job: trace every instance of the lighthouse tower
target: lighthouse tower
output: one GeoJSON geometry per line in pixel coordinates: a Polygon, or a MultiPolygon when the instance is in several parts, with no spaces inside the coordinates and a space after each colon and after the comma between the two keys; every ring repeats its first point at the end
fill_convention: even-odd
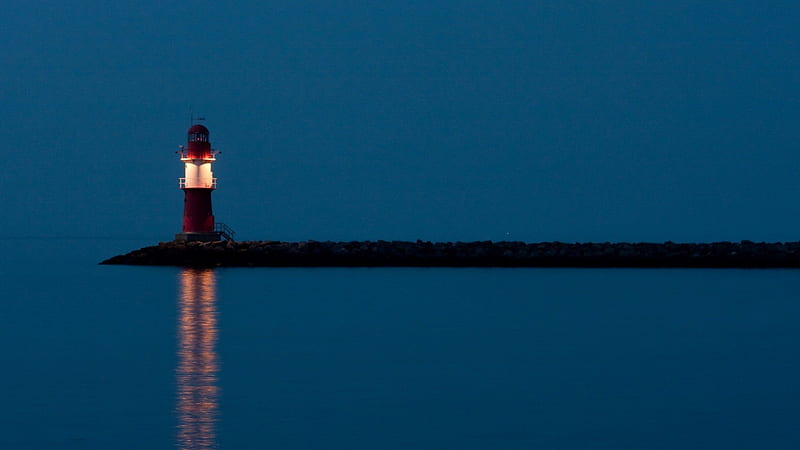
{"type": "Polygon", "coordinates": [[[182,232],[175,236],[175,241],[215,241],[220,240],[224,233],[216,227],[212,210],[211,193],[217,188],[217,179],[213,177],[212,164],[216,159],[217,151],[212,149],[209,140],[209,131],[204,125],[194,124],[188,130],[188,141],[186,147],[181,146],[180,157],[185,167],[185,176],[179,179],[179,184],[185,195],[182,232]]]}

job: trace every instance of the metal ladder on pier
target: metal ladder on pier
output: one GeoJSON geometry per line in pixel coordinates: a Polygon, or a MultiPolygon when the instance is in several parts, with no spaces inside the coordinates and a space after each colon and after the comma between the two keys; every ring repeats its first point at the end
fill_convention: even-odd
{"type": "Polygon", "coordinates": [[[230,241],[234,241],[233,237],[235,233],[232,228],[223,223],[217,222],[215,225],[214,231],[219,233],[224,239],[230,241]]]}

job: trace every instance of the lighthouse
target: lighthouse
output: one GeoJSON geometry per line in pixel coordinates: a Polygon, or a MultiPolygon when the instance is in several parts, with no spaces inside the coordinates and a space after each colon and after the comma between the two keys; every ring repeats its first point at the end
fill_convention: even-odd
{"type": "Polygon", "coordinates": [[[232,240],[232,232],[223,224],[215,223],[212,207],[211,195],[217,186],[217,179],[213,177],[212,164],[219,152],[211,148],[209,137],[209,131],[204,125],[194,124],[187,130],[188,138],[186,147],[181,146],[179,153],[185,169],[184,177],[179,179],[179,188],[184,191],[184,208],[182,226],[182,232],[175,235],[175,241],[217,241],[223,238],[232,240]]]}

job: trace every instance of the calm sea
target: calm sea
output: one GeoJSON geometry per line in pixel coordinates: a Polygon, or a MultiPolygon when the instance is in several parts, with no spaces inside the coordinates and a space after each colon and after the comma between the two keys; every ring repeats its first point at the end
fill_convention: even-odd
{"type": "Polygon", "coordinates": [[[239,269],[191,270],[168,267],[98,266],[100,259],[151,243],[137,241],[0,239],[0,387],[0,449],[158,449],[162,448],[293,449],[660,449],[691,448],[800,449],[800,270],[398,269],[239,269]]]}

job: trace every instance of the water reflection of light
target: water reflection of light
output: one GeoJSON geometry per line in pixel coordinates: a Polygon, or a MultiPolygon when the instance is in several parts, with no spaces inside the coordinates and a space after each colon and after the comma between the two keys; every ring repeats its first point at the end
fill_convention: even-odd
{"type": "Polygon", "coordinates": [[[184,269],[180,274],[179,317],[178,330],[179,343],[178,348],[177,389],[178,439],[178,448],[191,449],[216,448],[216,428],[219,390],[217,380],[218,363],[215,348],[217,338],[216,283],[215,272],[210,269],[184,269]]]}

